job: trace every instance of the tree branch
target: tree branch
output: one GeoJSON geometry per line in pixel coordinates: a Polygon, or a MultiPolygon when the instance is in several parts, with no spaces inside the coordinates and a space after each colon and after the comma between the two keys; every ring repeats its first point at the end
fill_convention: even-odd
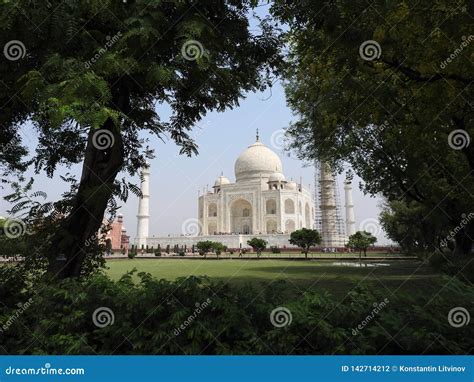
{"type": "Polygon", "coordinates": [[[447,74],[435,73],[428,75],[423,75],[418,71],[409,67],[403,65],[397,61],[378,60],[391,68],[401,72],[406,76],[411,79],[418,82],[435,82],[444,79],[454,80],[463,83],[467,85],[471,83],[473,79],[465,78],[456,74],[447,74]]]}

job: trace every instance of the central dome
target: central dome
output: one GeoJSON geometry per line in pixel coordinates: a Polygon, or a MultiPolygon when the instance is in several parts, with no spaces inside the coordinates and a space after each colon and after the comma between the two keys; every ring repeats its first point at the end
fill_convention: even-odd
{"type": "Polygon", "coordinates": [[[278,173],[282,173],[282,164],[280,158],[271,150],[257,139],[257,141],[246,149],[237,159],[235,163],[235,173],[236,181],[258,179],[261,177],[268,178],[271,174],[278,173]]]}

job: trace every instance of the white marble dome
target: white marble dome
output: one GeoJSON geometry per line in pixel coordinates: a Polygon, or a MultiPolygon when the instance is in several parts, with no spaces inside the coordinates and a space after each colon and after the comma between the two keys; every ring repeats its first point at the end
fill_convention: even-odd
{"type": "Polygon", "coordinates": [[[215,180],[214,187],[218,187],[222,185],[230,184],[230,180],[226,177],[222,175],[215,180]]]}
{"type": "Polygon", "coordinates": [[[285,182],[286,180],[283,174],[282,173],[274,172],[276,173],[271,174],[269,180],[269,182],[285,182]]]}
{"type": "Polygon", "coordinates": [[[244,180],[259,179],[261,176],[266,177],[270,177],[271,174],[283,172],[282,163],[278,155],[271,150],[257,139],[257,141],[246,149],[237,159],[234,165],[236,181],[238,182],[244,180]]]}

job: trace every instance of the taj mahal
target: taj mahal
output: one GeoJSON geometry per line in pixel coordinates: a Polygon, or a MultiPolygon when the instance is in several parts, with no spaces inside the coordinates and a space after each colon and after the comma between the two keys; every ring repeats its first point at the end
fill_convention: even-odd
{"type": "MultiPolygon", "coordinates": [[[[149,247],[184,246],[190,247],[203,240],[218,241],[230,248],[240,248],[247,247],[247,240],[253,237],[260,237],[268,242],[268,246],[291,247],[288,240],[292,232],[301,228],[317,228],[321,233],[323,238],[322,247],[343,247],[347,240],[346,232],[338,232],[336,219],[337,209],[334,176],[327,164],[322,162],[314,193],[300,181],[287,180],[280,157],[261,141],[257,131],[256,140],[238,156],[234,165],[235,183],[223,174],[217,177],[211,190],[199,192],[197,203],[197,219],[193,219],[196,227],[192,233],[187,232],[174,236],[149,236],[149,223],[150,215],[149,206],[150,190],[149,183],[150,167],[143,169],[142,173],[141,190],[137,218],[137,237],[135,242],[139,248],[149,247]]],[[[346,200],[346,222],[347,234],[353,233],[355,224],[352,200],[352,187],[349,180],[344,185],[346,200]]]]}

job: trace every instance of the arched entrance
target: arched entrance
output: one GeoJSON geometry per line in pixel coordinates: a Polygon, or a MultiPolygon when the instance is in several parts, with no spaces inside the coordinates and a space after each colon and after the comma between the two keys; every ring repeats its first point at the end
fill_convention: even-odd
{"type": "Polygon", "coordinates": [[[285,233],[290,234],[294,231],[295,231],[295,224],[294,220],[290,219],[288,219],[285,223],[285,233]]]}
{"type": "Polygon", "coordinates": [[[266,214],[268,214],[275,215],[277,207],[275,199],[268,199],[266,202],[266,214]]]}
{"type": "Polygon", "coordinates": [[[267,234],[276,233],[277,231],[277,221],[272,219],[268,220],[267,219],[266,226],[266,232],[267,234]]]}
{"type": "Polygon", "coordinates": [[[243,199],[239,199],[232,203],[230,211],[231,231],[232,233],[243,234],[250,234],[253,232],[252,221],[252,205],[248,201],[243,199]]]}
{"type": "Polygon", "coordinates": [[[215,203],[210,203],[208,207],[208,216],[211,217],[216,217],[217,215],[217,204],[215,203]]]}
{"type": "Polygon", "coordinates": [[[284,203],[285,209],[285,213],[288,214],[294,214],[295,212],[295,208],[294,201],[291,199],[286,199],[284,203]]]}
{"type": "Polygon", "coordinates": [[[217,232],[217,223],[215,222],[209,222],[208,227],[208,234],[211,235],[215,235],[217,232]]]}

